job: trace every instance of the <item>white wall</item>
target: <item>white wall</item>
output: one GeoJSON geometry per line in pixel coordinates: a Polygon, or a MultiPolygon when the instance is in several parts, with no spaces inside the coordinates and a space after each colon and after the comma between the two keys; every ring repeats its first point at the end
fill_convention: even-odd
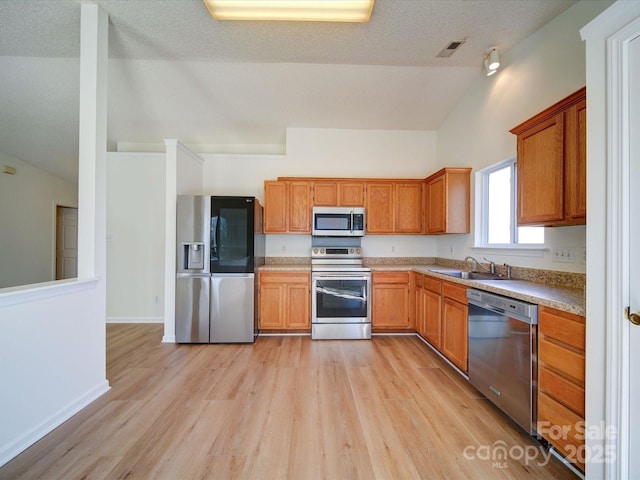
{"type": "MultiPolygon", "coordinates": [[[[441,166],[470,166],[477,170],[516,155],[516,138],[509,130],[549,106],[585,85],[585,47],[580,38],[579,29],[605,9],[609,1],[581,1],[506,52],[502,52],[500,69],[496,75],[486,78],[479,69],[478,77],[438,130],[438,160],[441,166]]],[[[515,265],[585,273],[587,267],[579,259],[574,263],[553,263],[550,251],[541,256],[532,257],[494,252],[473,252],[473,235],[441,236],[437,244],[437,256],[463,259],[466,255],[486,255],[497,262],[505,262],[515,265]]],[[[586,243],[585,227],[558,227],[545,229],[546,247],[574,246],[577,253],[586,243]]],[[[472,193],[472,219],[474,210],[474,193],[472,193]]]]}
{"type": "MultiPolygon", "coordinates": [[[[288,128],[285,155],[217,155],[201,154],[205,159],[203,191],[223,195],[253,195],[264,200],[264,180],[275,179],[280,176],[339,177],[349,177],[424,178],[437,170],[436,145],[436,133],[430,131],[373,130],[288,128]]],[[[433,256],[435,251],[435,238],[422,236],[369,236],[362,241],[366,256],[433,256]]],[[[287,256],[292,257],[309,256],[311,241],[310,235],[266,235],[266,256],[287,256]]]]}
{"type": "Polygon", "coordinates": [[[162,322],[164,298],[165,212],[165,154],[125,153],[109,153],[107,159],[107,316],[107,322],[162,322]]]}
{"type": "Polygon", "coordinates": [[[17,158],[0,152],[0,164],[14,167],[16,171],[15,175],[0,174],[0,218],[2,222],[0,230],[0,288],[44,282],[55,280],[55,229],[56,205],[73,207],[77,207],[78,188],[76,184],[64,180],[17,158]]]}
{"type": "Polygon", "coordinates": [[[0,383],[2,390],[0,399],[0,466],[12,458],[109,389],[106,377],[105,285],[106,164],[106,80],[108,17],[96,4],[82,4],[81,9],[81,45],[79,174],[78,205],[80,214],[78,237],[79,241],[78,264],[79,279],[53,282],[32,287],[0,289],[0,383]]]}

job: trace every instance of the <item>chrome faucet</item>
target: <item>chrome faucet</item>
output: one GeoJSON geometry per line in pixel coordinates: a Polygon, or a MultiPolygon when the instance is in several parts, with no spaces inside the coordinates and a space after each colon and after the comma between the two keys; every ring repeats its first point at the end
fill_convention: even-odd
{"type": "MultiPolygon", "coordinates": [[[[492,274],[496,274],[495,267],[496,266],[494,262],[487,259],[485,258],[487,257],[483,257],[484,260],[489,263],[489,272],[492,274]]],[[[486,268],[485,269],[486,271],[486,268]]]]}
{"type": "Polygon", "coordinates": [[[464,262],[466,263],[470,260],[472,263],[473,261],[471,270],[476,272],[476,268],[479,267],[485,271],[492,274],[495,274],[495,263],[483,257],[483,259],[489,263],[490,267],[488,268],[481,264],[478,260],[471,256],[467,256],[466,258],[465,256],[464,262]]]}

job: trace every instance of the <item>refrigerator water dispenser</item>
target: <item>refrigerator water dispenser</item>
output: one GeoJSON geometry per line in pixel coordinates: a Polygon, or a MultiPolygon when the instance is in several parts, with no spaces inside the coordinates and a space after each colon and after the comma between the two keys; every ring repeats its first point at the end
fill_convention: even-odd
{"type": "Polygon", "coordinates": [[[182,264],[184,270],[203,270],[205,267],[205,243],[197,242],[189,242],[182,245],[183,249],[182,264]]]}

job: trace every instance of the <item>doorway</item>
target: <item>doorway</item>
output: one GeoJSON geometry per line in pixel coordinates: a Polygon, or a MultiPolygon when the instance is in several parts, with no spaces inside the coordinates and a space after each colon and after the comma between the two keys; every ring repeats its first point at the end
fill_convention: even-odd
{"type": "Polygon", "coordinates": [[[78,236],[78,209],[74,207],[56,206],[56,249],[56,265],[55,280],[77,278],[78,236]]]}

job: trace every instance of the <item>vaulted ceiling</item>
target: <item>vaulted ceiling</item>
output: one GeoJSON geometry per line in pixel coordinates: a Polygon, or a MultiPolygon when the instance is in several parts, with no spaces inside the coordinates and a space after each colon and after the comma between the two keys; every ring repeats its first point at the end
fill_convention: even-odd
{"type": "MultiPolygon", "coordinates": [[[[495,44],[502,53],[575,3],[570,0],[376,0],[370,22],[363,24],[279,22],[220,22],[212,19],[201,0],[96,0],[110,17],[108,149],[145,143],[148,149],[158,148],[164,138],[177,138],[200,151],[276,152],[284,149],[286,127],[436,130],[472,82],[480,77],[484,49],[495,44]],[[435,56],[451,41],[465,41],[449,59],[435,56]]],[[[70,180],[77,178],[78,73],[80,4],[77,0],[2,0],[0,10],[0,150],[70,180]]]]}

